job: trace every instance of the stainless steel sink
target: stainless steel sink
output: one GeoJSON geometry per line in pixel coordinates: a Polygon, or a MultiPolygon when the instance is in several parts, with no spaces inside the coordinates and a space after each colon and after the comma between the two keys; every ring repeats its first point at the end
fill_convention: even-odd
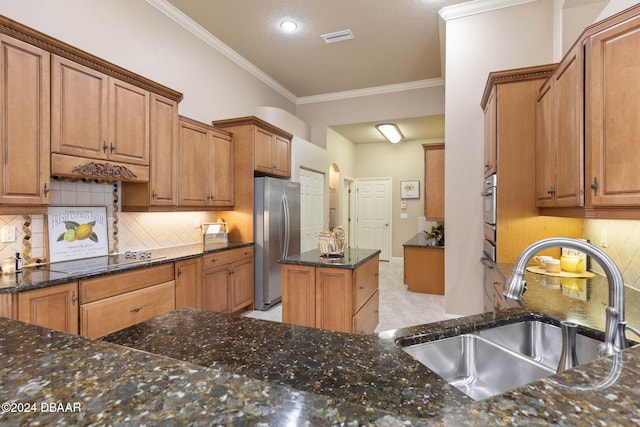
{"type": "MultiPolygon", "coordinates": [[[[562,333],[560,327],[538,321],[525,321],[476,332],[478,335],[494,343],[535,360],[552,369],[556,369],[559,363],[562,346],[562,333]]],[[[576,338],[576,353],[579,364],[583,364],[598,358],[598,347],[602,342],[586,336],[578,334],[576,338]]]]}
{"type": "MultiPolygon", "coordinates": [[[[536,321],[525,321],[430,342],[403,347],[404,351],[439,375],[450,384],[475,400],[481,400],[546,377],[555,374],[562,349],[562,333],[559,327],[536,321]]],[[[576,341],[577,347],[578,363],[582,364],[597,358],[600,341],[578,334],[576,341]]]]}
{"type": "Polygon", "coordinates": [[[516,353],[511,352],[476,335],[466,334],[431,342],[405,347],[403,350],[438,374],[450,384],[475,400],[481,400],[548,376],[554,374],[554,370],[516,353]]]}

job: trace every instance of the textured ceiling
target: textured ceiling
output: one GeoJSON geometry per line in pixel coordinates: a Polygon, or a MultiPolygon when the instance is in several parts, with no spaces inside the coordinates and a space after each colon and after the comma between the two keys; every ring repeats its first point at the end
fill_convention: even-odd
{"type": "MultiPolygon", "coordinates": [[[[442,74],[438,18],[438,11],[446,6],[462,3],[469,0],[216,0],[169,0],[168,2],[285,88],[298,98],[441,78],[442,74]],[[355,39],[326,44],[320,35],[350,28],[355,39]],[[282,33],[279,26],[284,19],[292,19],[298,23],[298,30],[291,34],[282,33]]],[[[353,143],[381,141],[379,134],[363,128],[360,133],[352,126],[341,126],[336,128],[348,133],[353,143]],[[368,134],[374,141],[363,139],[368,134]]],[[[417,118],[410,118],[402,131],[406,134],[414,134],[424,127],[417,118]]],[[[419,136],[415,139],[426,139],[427,135],[419,136]]]]}

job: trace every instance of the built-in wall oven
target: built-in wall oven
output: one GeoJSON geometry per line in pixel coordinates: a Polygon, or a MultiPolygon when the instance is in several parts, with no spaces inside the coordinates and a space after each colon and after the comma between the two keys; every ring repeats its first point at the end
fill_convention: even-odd
{"type": "Polygon", "coordinates": [[[483,190],[481,194],[483,201],[483,218],[484,234],[483,251],[481,261],[484,267],[484,305],[485,311],[494,311],[494,285],[495,281],[494,270],[497,259],[496,242],[497,238],[496,234],[497,212],[497,178],[495,173],[483,180],[483,190]]]}

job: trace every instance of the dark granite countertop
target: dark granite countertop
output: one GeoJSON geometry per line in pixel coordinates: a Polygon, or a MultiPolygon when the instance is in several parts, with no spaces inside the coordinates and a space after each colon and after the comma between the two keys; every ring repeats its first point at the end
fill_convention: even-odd
{"type": "Polygon", "coordinates": [[[367,261],[373,257],[380,254],[381,251],[376,249],[364,249],[346,248],[343,257],[322,257],[317,249],[290,256],[278,261],[282,264],[299,265],[319,267],[329,267],[353,269],[367,261]]]}
{"type": "MultiPolygon", "coordinates": [[[[185,309],[165,314],[104,337],[102,342],[0,318],[0,402],[12,404],[37,403],[37,413],[0,411],[0,424],[127,424],[262,425],[438,425],[442,426],[531,425],[626,425],[640,423],[638,376],[640,369],[640,348],[634,347],[612,357],[603,358],[482,401],[473,401],[402,351],[399,346],[420,343],[526,319],[557,323],[558,319],[542,315],[538,309],[551,311],[567,310],[560,317],[581,319],[581,332],[598,338],[603,333],[585,328],[599,324],[599,317],[588,314],[599,309],[603,278],[590,279],[585,302],[579,293],[571,296],[533,274],[525,298],[526,306],[368,335],[354,335],[235,316],[185,309]],[[80,412],[49,412],[41,410],[40,404],[80,403],[80,412]]],[[[637,306],[637,292],[629,292],[628,307],[637,306]]]]}
{"type": "Polygon", "coordinates": [[[98,276],[118,273],[201,256],[205,254],[243,247],[252,246],[253,242],[231,241],[227,243],[203,244],[184,245],[152,250],[152,258],[144,260],[134,260],[125,258],[124,254],[113,255],[70,261],[53,263],[34,267],[25,267],[21,273],[0,276],[0,293],[16,293],[98,276]]]}
{"type": "Polygon", "coordinates": [[[403,247],[408,247],[429,248],[444,249],[444,246],[435,246],[431,244],[432,239],[427,239],[425,232],[420,232],[403,244],[403,247]]]}

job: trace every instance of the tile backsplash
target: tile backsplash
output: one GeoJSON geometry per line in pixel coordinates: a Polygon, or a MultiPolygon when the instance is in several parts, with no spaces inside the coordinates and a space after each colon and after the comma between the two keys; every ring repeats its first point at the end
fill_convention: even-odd
{"type": "MultiPolygon", "coordinates": [[[[584,237],[601,250],[611,257],[621,270],[625,283],[637,290],[640,290],[640,221],[636,220],[607,220],[585,220],[584,225],[584,237]],[[603,237],[607,246],[602,246],[603,237]]],[[[591,269],[603,275],[602,269],[593,261],[591,269]]]]}
{"type": "MultiPolygon", "coordinates": [[[[120,183],[61,179],[51,181],[50,206],[106,206],[109,225],[109,248],[112,253],[133,250],[133,251],[196,243],[200,242],[201,236],[200,224],[207,222],[216,222],[216,212],[177,212],[155,213],[124,213],[120,212],[121,188],[120,183]]],[[[46,261],[47,240],[45,215],[0,215],[0,226],[14,226],[16,231],[16,242],[0,243],[0,259],[15,255],[16,251],[22,253],[26,264],[46,261]]]]}

